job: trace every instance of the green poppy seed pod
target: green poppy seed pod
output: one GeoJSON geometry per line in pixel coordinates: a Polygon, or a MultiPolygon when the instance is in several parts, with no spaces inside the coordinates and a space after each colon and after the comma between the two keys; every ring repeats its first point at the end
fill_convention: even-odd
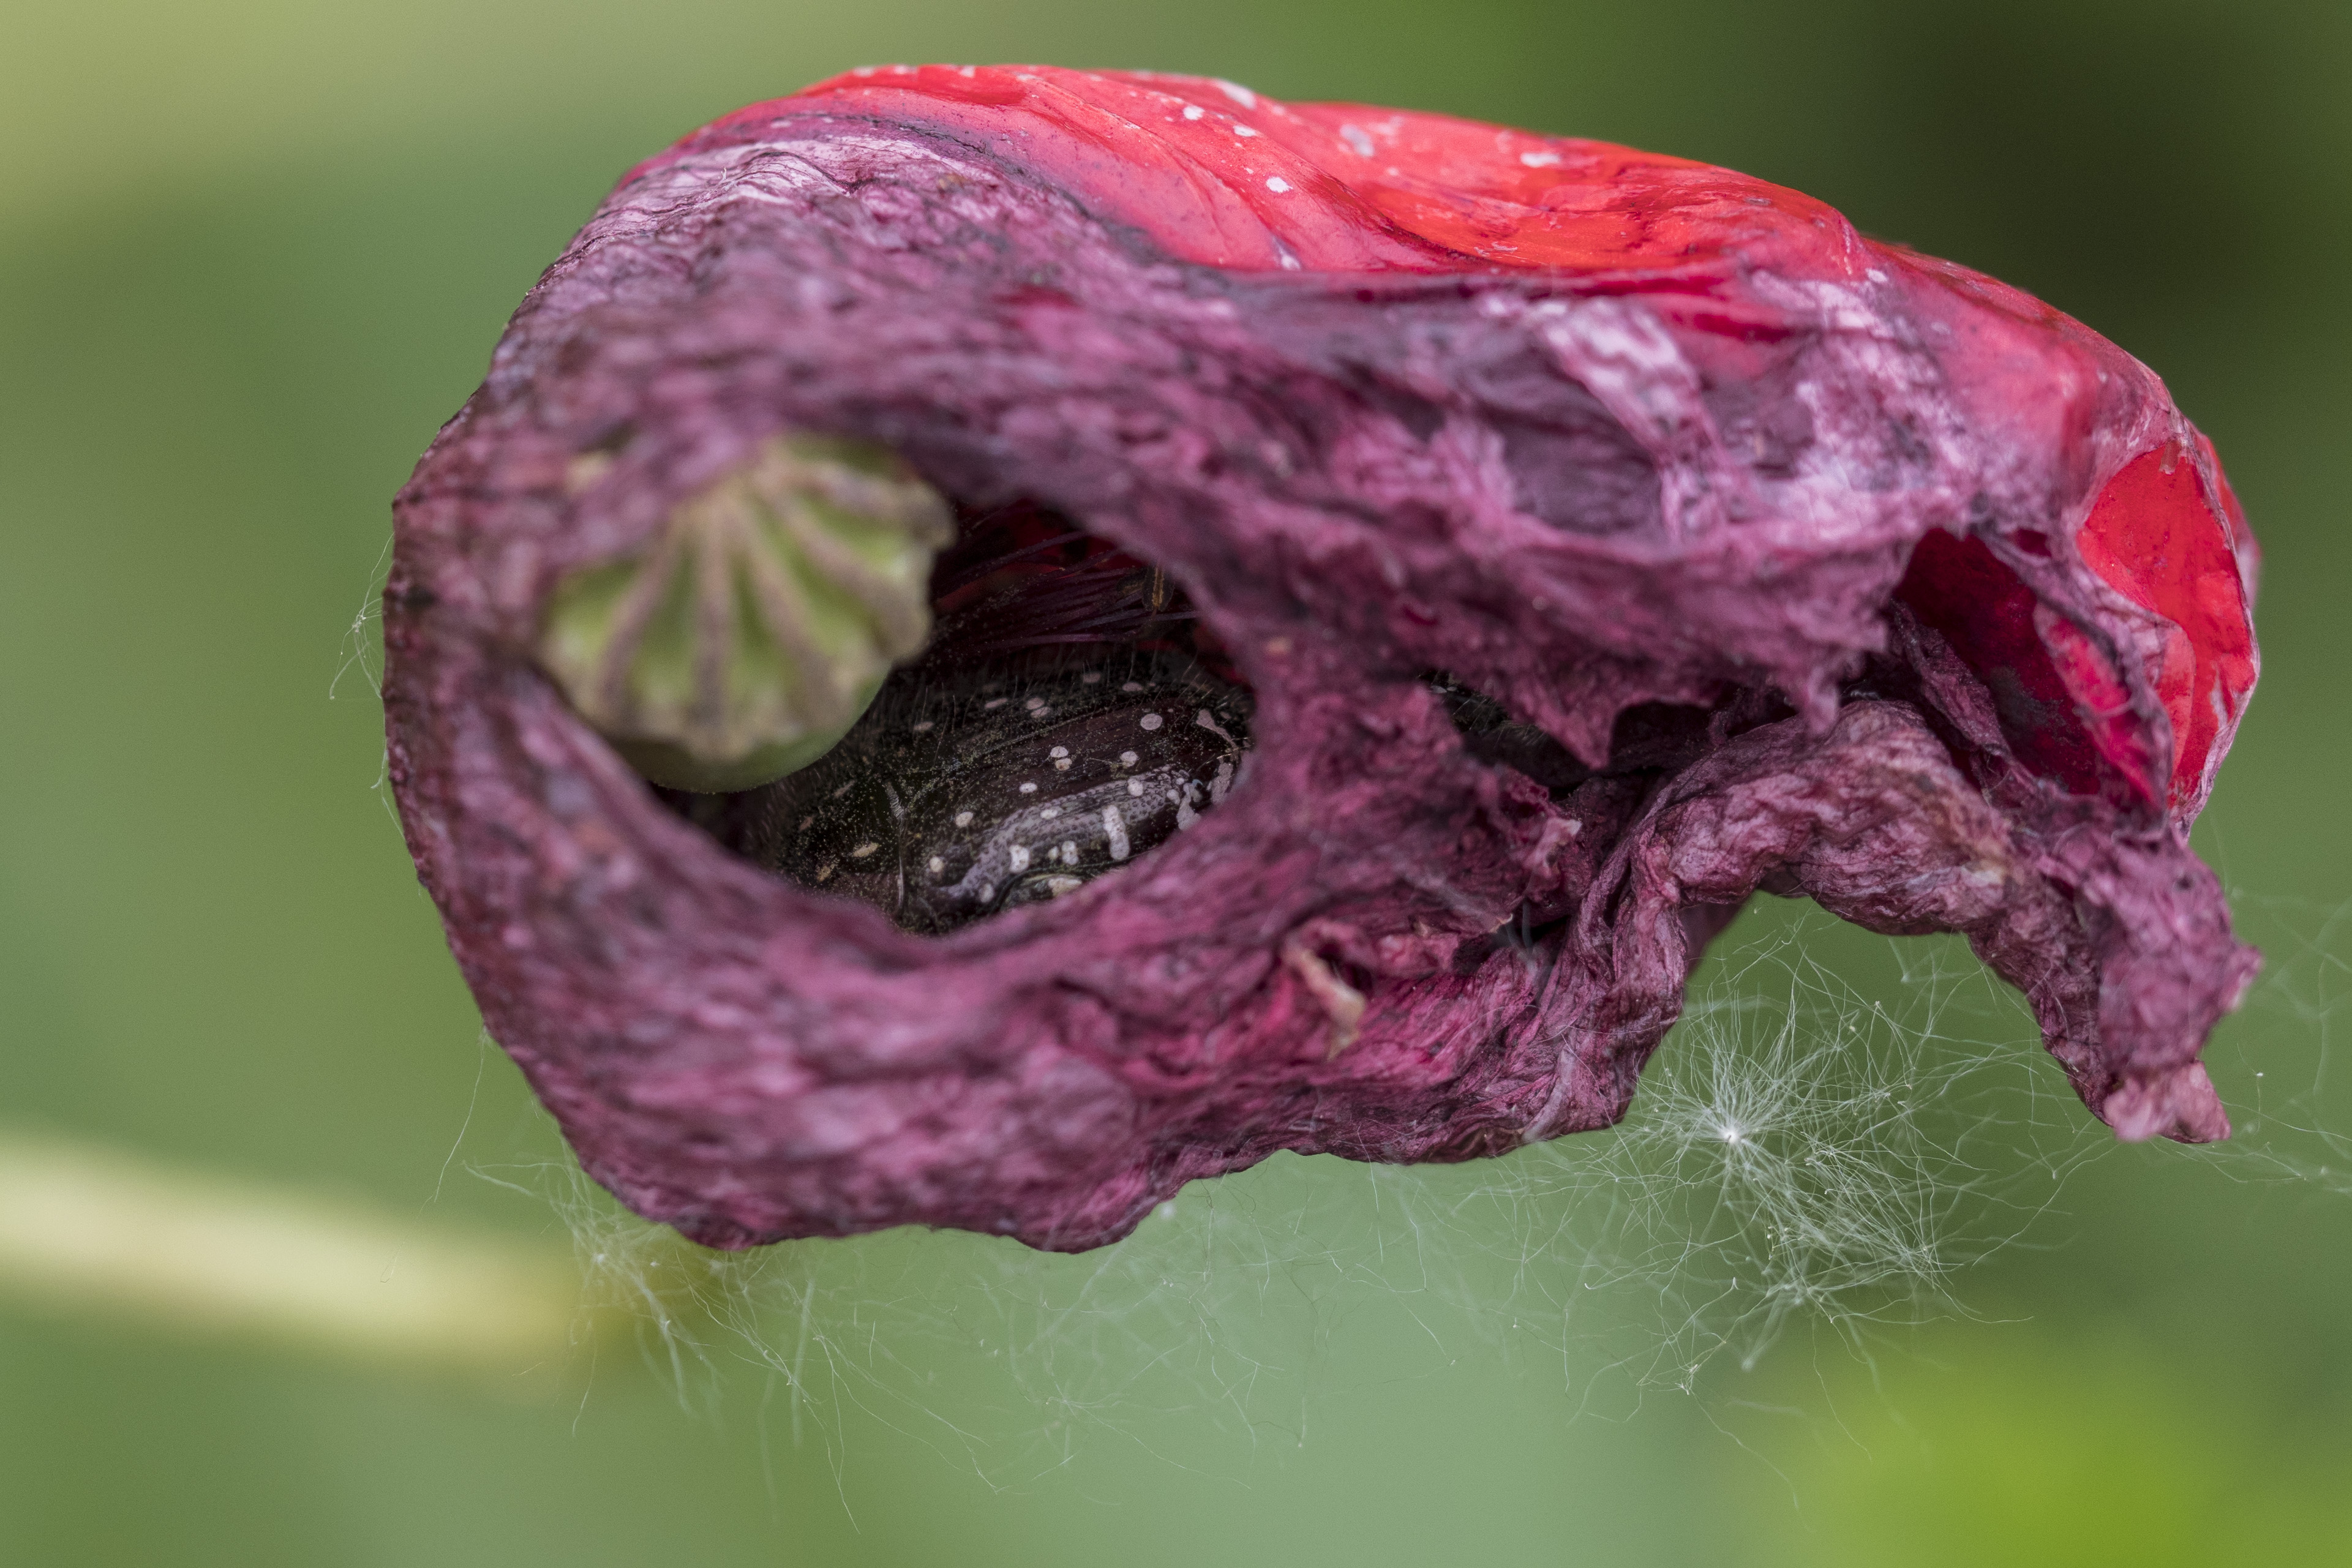
{"type": "Polygon", "coordinates": [[[643,553],[572,573],[551,593],[539,643],[540,658],[575,707],[641,774],[658,784],[700,793],[755,788],[806,766],[836,744],[867,708],[893,664],[920,650],[929,632],[929,580],[932,558],[954,535],[949,506],[884,447],[838,439],[790,434],[769,441],[751,462],[677,503],[643,553]]]}

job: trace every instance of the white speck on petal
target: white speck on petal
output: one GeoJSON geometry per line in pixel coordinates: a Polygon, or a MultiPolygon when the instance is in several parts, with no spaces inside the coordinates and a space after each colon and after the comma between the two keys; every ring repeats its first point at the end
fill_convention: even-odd
{"type": "Polygon", "coordinates": [[[944,862],[941,857],[934,856],[928,861],[928,869],[935,875],[944,871],[944,862]]]}
{"type": "Polygon", "coordinates": [[[1130,767],[1135,766],[1139,759],[1138,754],[1129,750],[1121,752],[1119,758],[1120,766],[1125,767],[1130,767]]]}
{"type": "Polygon", "coordinates": [[[1026,846],[1017,844],[1011,847],[1009,857],[1010,868],[1016,873],[1026,870],[1030,862],[1030,852],[1026,846]]]}
{"type": "Polygon", "coordinates": [[[851,858],[866,858],[877,852],[880,847],[878,842],[867,841],[854,847],[850,852],[851,858]]]}
{"type": "Polygon", "coordinates": [[[1147,731],[1155,731],[1160,728],[1164,723],[1162,716],[1156,713],[1143,715],[1139,722],[1141,727],[1147,731]]]}
{"type": "Polygon", "coordinates": [[[1098,684],[1102,678],[1100,672],[1097,671],[1085,672],[1081,678],[1083,684],[1089,685],[1098,684]]]}
{"type": "Polygon", "coordinates": [[[1056,819],[1060,814],[1060,809],[1056,807],[1047,807],[1041,812],[1041,817],[1045,820],[1056,819]]]}
{"type": "Polygon", "coordinates": [[[1078,855],[1076,847],[1074,841],[1066,841],[1060,846],[1060,853],[1063,864],[1075,866],[1077,862],[1078,855]]]}
{"type": "Polygon", "coordinates": [[[1259,136],[1260,132],[1254,128],[1244,125],[1237,124],[1233,128],[1237,138],[1252,138],[1259,136]]]}
{"type": "Polygon", "coordinates": [[[934,721],[924,720],[917,723],[911,727],[912,733],[920,734],[929,732],[934,727],[934,721]]]}
{"type": "Polygon", "coordinates": [[[1376,153],[1376,145],[1370,134],[1361,128],[1352,123],[1346,123],[1339,128],[1339,134],[1342,141],[1360,157],[1370,159],[1376,153]]]}
{"type": "Polygon", "coordinates": [[[1024,781],[1019,787],[1019,792],[1024,794],[1034,794],[1037,788],[1036,783],[1024,781]]]}
{"type": "Polygon", "coordinates": [[[1560,154],[1550,151],[1532,151],[1520,153],[1519,161],[1523,165],[1531,168],[1558,167],[1562,162],[1560,154]]]}
{"type": "Polygon", "coordinates": [[[984,711],[992,711],[1005,705],[1011,699],[1004,697],[997,697],[983,703],[984,711]]]}
{"type": "Polygon", "coordinates": [[[1234,771],[1233,764],[1229,759],[1219,763],[1209,787],[1212,802],[1221,802],[1224,800],[1232,786],[1234,771]]]}
{"type": "Polygon", "coordinates": [[[1217,78],[1215,84],[1230,99],[1244,108],[1255,108],[1258,100],[1255,94],[1247,89],[1227,80],[1217,78]]]}
{"type": "Polygon", "coordinates": [[[1266,187],[1275,193],[1284,193],[1292,189],[1289,183],[1280,176],[1268,176],[1265,182],[1266,187]]]}
{"type": "Polygon", "coordinates": [[[1024,701],[1024,706],[1031,710],[1041,709],[1046,706],[1043,698],[1032,696],[1024,701]]]}
{"type": "Polygon", "coordinates": [[[1188,120],[1198,120],[1204,117],[1205,110],[1198,105],[1187,104],[1182,110],[1182,118],[1188,120]]]}
{"type": "Polygon", "coordinates": [[[1144,792],[1144,785],[1140,779],[1129,779],[1128,787],[1130,796],[1140,797],[1144,792]]]}
{"type": "Polygon", "coordinates": [[[1123,684],[1121,687],[1122,692],[1130,694],[1140,693],[1145,689],[1140,682],[1129,681],[1123,684]]]}
{"type": "Polygon", "coordinates": [[[956,814],[953,820],[954,825],[959,828],[969,826],[972,820],[974,814],[968,810],[956,814]]]}
{"type": "Polygon", "coordinates": [[[1049,750],[1049,757],[1056,758],[1066,758],[1069,755],[1067,747],[1064,746],[1055,746],[1049,750]]]}
{"type": "Polygon", "coordinates": [[[1126,832],[1124,821],[1116,804],[1103,808],[1102,817],[1111,859],[1115,861],[1123,861],[1130,852],[1130,842],[1126,832]]]}

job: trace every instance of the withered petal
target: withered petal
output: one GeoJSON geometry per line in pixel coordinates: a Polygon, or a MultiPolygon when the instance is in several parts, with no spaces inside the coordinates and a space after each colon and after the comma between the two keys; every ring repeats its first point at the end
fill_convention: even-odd
{"type": "Polygon", "coordinates": [[[2055,310],[1964,269],[1864,240],[1819,202],[1721,170],[1583,141],[1352,106],[1282,106],[1226,83],[1019,68],[926,68],[855,76],[729,117],[631,174],[524,302],[478,392],[403,490],[385,622],[391,772],[414,854],[485,1016],[597,1177],[634,1208],[716,1247],[927,1222],[1074,1250],[1114,1240],[1181,1185],[1294,1148],[1390,1162],[1472,1157],[1619,1118],[1705,945],[1756,889],[1803,895],[1875,931],[1956,931],[2027,996],[2079,1093],[2125,1137],[2218,1138],[2227,1123],[2196,1054],[2254,966],[2186,836],[2252,686],[2252,544],[2211,452],[2145,367],[2055,310]],[[1071,894],[929,938],[740,861],[667,809],[569,706],[532,655],[546,596],[572,571],[641,553],[671,508],[789,431],[882,444],[961,507],[1045,506],[1174,577],[1255,691],[1254,751],[1232,795],[1183,834],[1071,894]],[[1469,693],[1517,727],[1508,746],[1466,743],[1442,693],[1469,693]]]}

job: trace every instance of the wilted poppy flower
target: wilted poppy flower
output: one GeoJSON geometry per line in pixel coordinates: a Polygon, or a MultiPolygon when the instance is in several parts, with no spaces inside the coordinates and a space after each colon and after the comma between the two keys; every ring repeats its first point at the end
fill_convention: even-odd
{"type": "Polygon", "coordinates": [[[2251,540],[2210,450],[2145,367],[2059,312],[1969,270],[1865,239],[1820,202],[1717,167],[1419,113],[1276,102],[1195,78],[937,67],[859,72],[727,117],[631,172],[518,311],[484,386],[439,437],[402,497],[386,620],[392,771],[414,852],[482,1010],[595,1176],[632,1207],[717,1247],[924,1221],[1074,1250],[1114,1239],[1180,1185],[1292,1149],[1393,1162],[1470,1158],[1618,1119],[1705,944],[1759,887],[1888,933],[1958,932],[2028,997],[2079,1094],[2124,1137],[2218,1138],[2227,1123],[2197,1052],[2252,973],[2213,877],[2184,843],[2254,682],[2251,540]]]}

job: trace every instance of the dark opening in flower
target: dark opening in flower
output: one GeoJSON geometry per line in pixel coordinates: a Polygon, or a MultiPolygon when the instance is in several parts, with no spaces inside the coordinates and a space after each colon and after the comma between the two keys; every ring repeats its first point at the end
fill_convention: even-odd
{"type": "Polygon", "coordinates": [[[679,795],[671,803],[739,853],[802,884],[877,905],[907,930],[938,935],[1008,908],[1068,894],[1192,825],[1233,789],[1249,748],[1250,694],[1164,569],[1145,564],[1047,511],[1017,505],[972,519],[938,564],[931,587],[935,632],[928,647],[888,679],[860,722],[812,763],[760,788],[730,796],[679,795]]]}
{"type": "Polygon", "coordinates": [[[403,491],[386,617],[391,772],[413,851],[484,1013],[596,1176],[636,1210],[720,1247],[923,1221],[1076,1249],[1115,1239],[1181,1184],[1291,1149],[1391,1161],[1467,1158],[1617,1120],[1706,944],[1757,890],[1807,897],[1877,932],[1957,932],[2026,995],[2077,1092],[2124,1137],[2217,1138],[2228,1124],[2197,1055],[2254,966],[2187,838],[2253,685],[2252,542],[2213,454],[2147,368],[2059,312],[1968,270],[1864,239],[1820,202],[1723,170],[1603,144],[1356,105],[1280,105],[1223,81],[1024,68],[863,71],[727,117],[632,172],[520,309],[488,376],[403,491]]]}

